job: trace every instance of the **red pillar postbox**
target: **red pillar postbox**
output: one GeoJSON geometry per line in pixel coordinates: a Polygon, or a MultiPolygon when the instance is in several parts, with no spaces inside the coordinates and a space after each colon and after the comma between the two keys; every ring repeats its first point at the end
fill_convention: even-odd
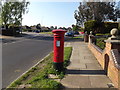
{"type": "Polygon", "coordinates": [[[55,69],[59,71],[62,71],[63,69],[63,63],[64,59],[63,61],[64,56],[63,58],[64,54],[64,34],[66,31],[61,29],[57,29],[52,31],[54,34],[54,55],[53,64],[55,69]]]}

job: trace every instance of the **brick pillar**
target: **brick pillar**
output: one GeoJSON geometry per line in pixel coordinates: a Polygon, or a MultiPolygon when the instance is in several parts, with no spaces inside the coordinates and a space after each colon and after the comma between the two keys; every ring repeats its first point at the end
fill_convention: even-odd
{"type": "Polygon", "coordinates": [[[89,37],[89,44],[92,43],[94,43],[96,46],[96,39],[94,35],[93,35],[91,30],[89,37]]]}
{"type": "Polygon", "coordinates": [[[106,44],[106,48],[110,51],[112,49],[117,49],[120,53],[120,37],[118,35],[118,29],[114,28],[111,30],[111,35],[113,36],[109,37],[106,41],[105,39],[106,44]]]}
{"type": "Polygon", "coordinates": [[[119,83],[118,81],[118,86],[119,90],[120,90],[120,71],[119,69],[119,74],[117,75],[119,75],[118,79],[119,83]]]}
{"type": "Polygon", "coordinates": [[[117,49],[119,53],[120,51],[120,40],[105,40],[106,44],[106,48],[108,52],[108,49],[110,51],[112,49],[117,49]]]}
{"type": "Polygon", "coordinates": [[[88,36],[87,32],[85,32],[84,37],[84,42],[88,42],[89,34],[88,36]]]}
{"type": "MultiPolygon", "coordinates": [[[[109,63],[108,68],[108,73],[107,71],[108,76],[111,80],[115,86],[115,87],[120,89],[120,68],[116,67],[117,64],[119,67],[120,63],[119,64],[120,60],[118,58],[119,56],[120,58],[119,54],[120,56],[119,52],[120,54],[120,39],[118,35],[118,29],[115,28],[111,30],[111,35],[113,36],[109,37],[106,41],[105,39],[106,45],[104,53],[105,55],[104,54],[104,58],[106,54],[107,56],[108,54],[109,60],[108,65],[109,63]],[[110,57],[112,56],[111,51],[112,49],[116,49],[117,53],[118,53],[115,58],[117,58],[117,59],[114,60],[114,57],[110,57]]],[[[106,61],[106,58],[103,59],[106,61]]],[[[106,67],[105,64],[104,67],[106,67]]]]}

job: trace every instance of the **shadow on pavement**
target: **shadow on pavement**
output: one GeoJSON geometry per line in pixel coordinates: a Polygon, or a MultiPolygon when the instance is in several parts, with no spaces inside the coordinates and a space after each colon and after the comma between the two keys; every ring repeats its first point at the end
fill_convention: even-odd
{"type": "MultiPolygon", "coordinates": [[[[23,37],[27,39],[40,40],[46,40],[53,41],[54,39],[54,38],[51,34],[50,36],[48,35],[42,35],[36,36],[24,34],[23,37]]],[[[78,38],[66,37],[65,35],[64,41],[67,42],[72,42],[79,41],[83,41],[83,38],[78,38]]]]}
{"type": "Polygon", "coordinates": [[[12,39],[1,39],[0,42],[5,43],[9,43],[17,41],[18,40],[12,39]]]}
{"type": "Polygon", "coordinates": [[[38,40],[44,40],[53,41],[53,37],[51,36],[36,36],[25,34],[20,35],[22,36],[12,36],[12,38],[4,38],[0,39],[0,42],[5,43],[10,43],[18,41],[24,38],[25,39],[38,40]]]}
{"type": "Polygon", "coordinates": [[[53,37],[49,36],[33,36],[29,37],[24,37],[27,39],[40,40],[46,40],[53,41],[53,37]]]}
{"type": "Polygon", "coordinates": [[[69,69],[65,72],[68,74],[75,74],[88,75],[105,75],[105,71],[103,70],[71,70],[69,69]]]}
{"type": "MultiPolygon", "coordinates": [[[[31,34],[27,34],[23,33],[22,35],[16,36],[11,36],[14,38],[9,38],[5,39],[7,38],[2,38],[0,41],[3,43],[10,43],[15,42],[21,39],[21,38],[35,40],[42,40],[53,41],[54,39],[55,38],[51,35],[46,35],[48,34],[42,35],[40,35],[36,36],[31,34]]],[[[64,41],[66,42],[70,42],[83,41],[83,38],[78,38],[66,37],[65,35],[64,41]]]]}

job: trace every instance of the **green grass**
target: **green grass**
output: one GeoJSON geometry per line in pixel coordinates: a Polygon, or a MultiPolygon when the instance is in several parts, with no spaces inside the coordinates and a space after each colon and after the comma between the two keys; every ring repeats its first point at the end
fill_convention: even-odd
{"type": "Polygon", "coordinates": [[[69,64],[69,60],[71,55],[72,49],[72,47],[65,47],[64,54],[65,52],[64,57],[64,65],[66,68],[69,64]]]}
{"type": "Polygon", "coordinates": [[[51,32],[39,32],[42,34],[54,34],[51,32]]]}
{"type": "Polygon", "coordinates": [[[102,49],[102,51],[105,47],[105,43],[104,40],[106,40],[106,38],[98,38],[96,44],[96,45],[102,49]]]}
{"type": "Polygon", "coordinates": [[[78,39],[83,38],[83,36],[74,36],[73,39],[78,39]]]}
{"type": "MultiPolygon", "coordinates": [[[[53,67],[53,53],[49,53],[51,54],[47,57],[40,63],[34,67],[21,77],[11,84],[8,88],[19,88],[20,85],[29,85],[31,86],[25,88],[50,88],[54,89],[53,88],[57,89],[60,88],[61,85],[60,82],[55,81],[55,80],[48,77],[49,74],[54,74],[58,76],[58,79],[62,79],[63,78],[65,74],[64,71],[60,72],[57,72],[53,67]]],[[[69,64],[69,60],[71,55],[72,49],[72,47],[65,47],[64,52],[64,68],[68,66],[69,64]]]]}
{"type": "Polygon", "coordinates": [[[110,33],[100,34],[102,33],[98,33],[95,35],[110,35],[110,33]]]}

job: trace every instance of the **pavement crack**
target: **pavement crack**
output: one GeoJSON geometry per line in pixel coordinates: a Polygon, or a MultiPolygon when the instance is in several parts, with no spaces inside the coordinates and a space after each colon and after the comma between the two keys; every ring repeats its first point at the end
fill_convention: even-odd
{"type": "Polygon", "coordinates": [[[85,64],[86,70],[88,68],[87,65],[88,64],[85,64]]]}

